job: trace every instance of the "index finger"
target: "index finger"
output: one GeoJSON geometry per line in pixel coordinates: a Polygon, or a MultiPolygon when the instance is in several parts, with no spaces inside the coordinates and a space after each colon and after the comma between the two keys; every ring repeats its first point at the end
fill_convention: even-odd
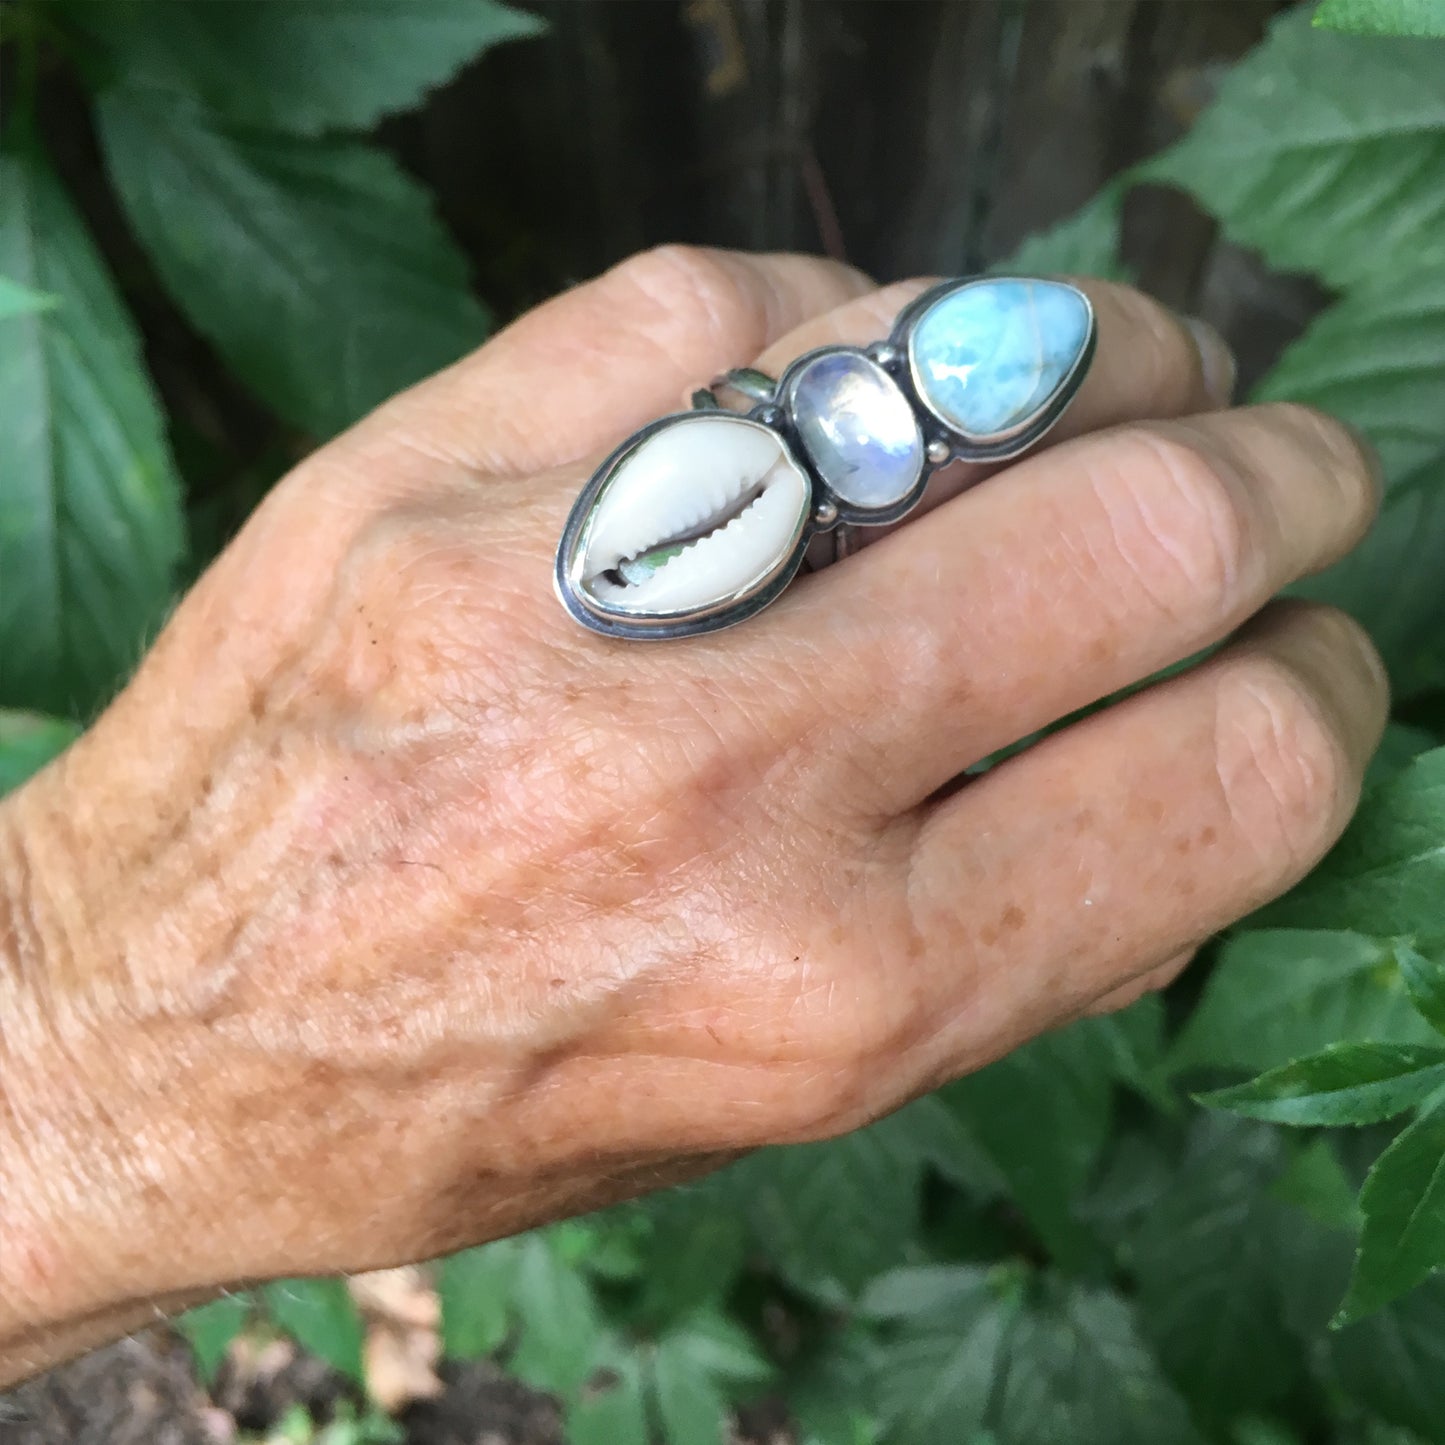
{"type": "Polygon", "coordinates": [[[527,313],[470,356],[399,397],[382,411],[385,424],[424,439],[426,451],[479,472],[513,476],[549,469],[607,450],[658,415],[684,408],[688,391],[731,367],[744,365],[796,327],[872,289],[869,278],[842,263],[817,257],[664,246],[638,255],[527,313]]]}

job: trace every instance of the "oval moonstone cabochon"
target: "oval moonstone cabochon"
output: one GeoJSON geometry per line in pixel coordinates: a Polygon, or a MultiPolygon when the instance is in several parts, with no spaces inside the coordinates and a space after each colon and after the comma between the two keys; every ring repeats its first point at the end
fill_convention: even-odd
{"type": "Polygon", "coordinates": [[[832,351],[804,361],[789,383],[790,412],[802,446],[821,479],[841,501],[861,511],[890,508],[903,501],[918,484],[924,460],[924,440],[912,407],[896,383],[879,365],[860,352],[832,351]]]}
{"type": "Polygon", "coordinates": [[[909,362],[918,396],[949,428],[978,441],[998,440],[1022,429],[1049,404],[1074,371],[1090,340],[1093,316],[1084,295],[1066,283],[1024,278],[988,278],[967,283],[933,301],[913,325],[908,340],[909,362]]]}

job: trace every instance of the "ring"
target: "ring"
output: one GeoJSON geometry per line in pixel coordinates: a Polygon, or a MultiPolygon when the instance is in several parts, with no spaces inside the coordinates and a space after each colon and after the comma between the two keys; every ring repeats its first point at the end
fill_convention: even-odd
{"type": "Polygon", "coordinates": [[[1037,443],[1065,411],[1087,373],[1097,340],[1094,310],[1084,293],[1063,281],[991,276],[942,282],[902,310],[888,339],[865,348],[826,346],[796,358],[776,381],[754,368],[734,369],[692,395],[693,410],[659,418],[628,438],[595,471],[572,508],[557,550],[554,581],[560,599],[572,618],[597,633],[627,639],[671,639],[709,633],[752,617],[776,599],[793,579],[814,536],[832,533],[831,561],[856,550],[856,528],[897,522],[919,503],[932,473],[956,460],[991,463],[1015,457],[1037,443]],[[750,404],[746,411],[725,410],[716,394],[730,389],[750,404]]]}

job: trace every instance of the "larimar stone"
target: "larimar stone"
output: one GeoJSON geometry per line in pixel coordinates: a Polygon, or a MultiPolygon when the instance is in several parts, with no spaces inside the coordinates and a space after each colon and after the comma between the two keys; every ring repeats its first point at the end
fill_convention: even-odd
{"type": "Polygon", "coordinates": [[[887,508],[903,500],[918,483],[924,461],[924,445],[919,424],[905,395],[884,370],[864,354],[846,351],[825,353],[805,363],[791,382],[791,413],[802,445],[819,476],[840,500],[863,511],[887,508]]]}
{"type": "Polygon", "coordinates": [[[971,282],[941,297],[914,323],[907,346],[915,387],[927,407],[952,429],[976,440],[998,439],[1019,430],[1046,407],[1073,370],[1090,339],[1091,315],[1083,295],[1067,284],[1042,280],[1001,278],[971,282]]]}

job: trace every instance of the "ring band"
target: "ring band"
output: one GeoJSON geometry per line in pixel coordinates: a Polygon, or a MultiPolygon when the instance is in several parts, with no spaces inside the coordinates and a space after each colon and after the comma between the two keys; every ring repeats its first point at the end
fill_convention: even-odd
{"type": "Polygon", "coordinates": [[[831,533],[833,561],[857,549],[857,528],[894,523],[919,504],[931,473],[953,461],[994,462],[1015,457],[1035,444],[1061,416],[1087,374],[1097,340],[1094,312],[1085,294],[1067,283],[1036,278],[991,276],[941,283],[902,310],[888,339],[865,349],[831,345],[800,356],[776,380],[754,368],[735,368],[692,394],[693,410],[660,418],[628,438],[594,473],[572,508],[557,551],[554,581],[568,614],[594,632],[627,639],[666,639],[700,635],[747,619],[772,603],[792,581],[814,536],[831,533]],[[722,407],[716,393],[731,390],[751,405],[743,413],[722,407]]]}

